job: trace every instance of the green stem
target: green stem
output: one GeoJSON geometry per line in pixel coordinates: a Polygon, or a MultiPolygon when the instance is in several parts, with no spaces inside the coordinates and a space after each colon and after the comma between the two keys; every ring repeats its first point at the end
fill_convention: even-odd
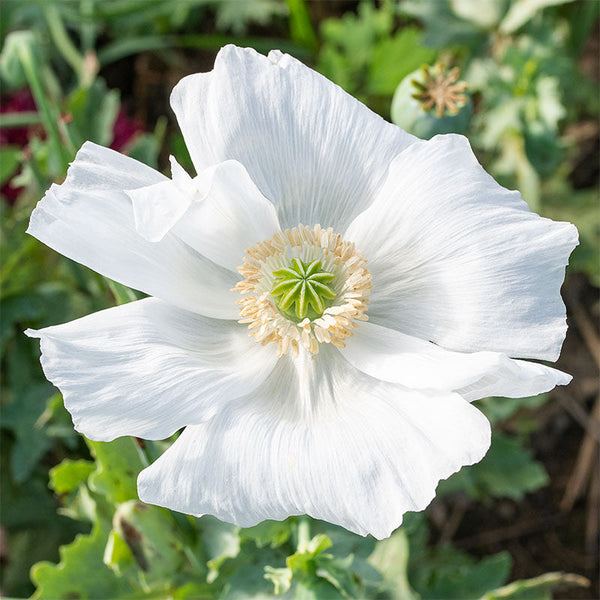
{"type": "Polygon", "coordinates": [[[96,37],[96,26],[93,20],[94,12],[95,11],[94,0],[81,0],[80,3],[81,27],[81,45],[84,54],[92,51],[95,49],[96,37]]]}
{"type": "Polygon", "coordinates": [[[22,66],[32,92],[37,107],[40,112],[45,128],[48,134],[50,143],[54,153],[60,158],[61,165],[65,171],[71,157],[62,143],[58,127],[58,115],[54,113],[47,100],[43,86],[38,73],[38,67],[35,63],[35,59],[31,48],[29,44],[24,44],[19,46],[18,51],[22,66]]]}
{"type": "Polygon", "coordinates": [[[305,0],[285,0],[289,10],[290,33],[294,42],[300,44],[314,53],[318,48],[318,38],[312,24],[305,0]]]}
{"type": "Polygon", "coordinates": [[[0,128],[20,128],[40,124],[42,123],[42,119],[38,112],[30,111],[26,112],[18,112],[4,113],[0,114],[0,128]]]}
{"type": "Polygon", "coordinates": [[[297,536],[297,552],[304,552],[307,548],[310,541],[310,522],[308,517],[304,515],[298,518],[297,536]]]}
{"type": "Polygon", "coordinates": [[[82,77],[83,65],[83,58],[71,40],[67,32],[60,14],[56,6],[49,2],[44,8],[44,12],[52,38],[58,49],[77,75],[80,81],[82,77]]]}
{"type": "MultiPolygon", "coordinates": [[[[509,598],[514,596],[523,594],[523,598],[526,592],[531,590],[546,591],[554,585],[561,584],[571,584],[575,586],[586,587],[590,587],[590,581],[585,577],[575,574],[559,572],[549,572],[537,577],[526,580],[519,580],[485,594],[481,600],[499,600],[503,598],[509,598]]],[[[544,596],[541,593],[540,597],[544,596]]]]}

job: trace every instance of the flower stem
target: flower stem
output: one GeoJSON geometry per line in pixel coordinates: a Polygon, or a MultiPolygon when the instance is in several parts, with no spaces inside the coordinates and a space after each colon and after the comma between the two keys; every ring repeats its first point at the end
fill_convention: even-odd
{"type": "Polygon", "coordinates": [[[310,523],[309,518],[305,515],[299,517],[298,521],[297,536],[297,552],[303,552],[307,550],[308,544],[310,540],[310,523]]]}

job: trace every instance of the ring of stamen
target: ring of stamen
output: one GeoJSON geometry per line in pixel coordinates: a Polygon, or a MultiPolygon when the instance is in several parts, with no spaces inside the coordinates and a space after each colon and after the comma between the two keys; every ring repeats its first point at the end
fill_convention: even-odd
{"type": "Polygon", "coordinates": [[[338,347],[344,347],[346,338],[350,337],[358,321],[367,320],[368,297],[372,286],[371,272],[366,268],[366,260],[353,244],[344,240],[330,228],[324,230],[319,224],[312,228],[300,224],[293,229],[280,232],[248,249],[238,270],[244,278],[232,289],[244,296],[236,302],[240,307],[241,323],[247,324],[251,335],[260,344],[276,343],[278,356],[289,353],[296,356],[302,346],[313,355],[318,353],[320,343],[331,343],[338,347]]]}

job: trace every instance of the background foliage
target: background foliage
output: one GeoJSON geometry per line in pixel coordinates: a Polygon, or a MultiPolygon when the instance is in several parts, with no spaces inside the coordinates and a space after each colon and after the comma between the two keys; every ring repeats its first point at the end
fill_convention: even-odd
{"type": "Polygon", "coordinates": [[[500,599],[593,598],[595,591],[583,574],[595,578],[600,487],[594,462],[599,406],[596,373],[600,344],[590,315],[598,312],[600,214],[597,194],[598,94],[596,57],[600,4],[592,0],[432,0],[307,2],[303,0],[30,0],[4,0],[0,16],[2,106],[0,116],[0,172],[2,224],[1,321],[2,385],[1,524],[2,595],[54,599],[271,598],[274,594],[297,598],[500,599]],[[492,448],[481,464],[465,468],[439,486],[438,497],[426,512],[407,515],[404,525],[385,541],[359,537],[337,527],[300,516],[243,530],[208,517],[197,519],[138,502],[135,476],[171,443],[122,438],[110,443],[93,442],[78,436],[56,390],[42,377],[37,343],[21,334],[28,327],[41,328],[137,298],[135,293],[51,251],[24,233],[31,210],[52,182],[60,182],[81,143],[88,139],[117,149],[162,170],[170,152],[192,171],[190,160],[166,103],[171,86],[186,73],[210,69],[217,49],[229,41],[265,51],[279,47],[311,65],[384,116],[427,137],[439,131],[466,131],[482,164],[505,186],[520,189],[534,211],[577,224],[582,242],[574,253],[565,290],[572,326],[561,367],[577,376],[569,391],[518,400],[488,399],[478,403],[495,425],[492,448]],[[420,112],[416,122],[400,123],[404,111],[391,108],[413,102],[411,82],[420,66],[438,61],[448,68],[458,66],[468,86],[468,109],[458,121],[420,112]],[[553,550],[545,534],[550,524],[558,531],[553,550]]]}

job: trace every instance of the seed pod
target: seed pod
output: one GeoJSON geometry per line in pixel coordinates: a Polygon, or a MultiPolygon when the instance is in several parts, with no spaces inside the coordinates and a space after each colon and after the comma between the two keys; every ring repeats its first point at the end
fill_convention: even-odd
{"type": "Polygon", "coordinates": [[[399,83],[393,98],[391,110],[392,122],[420,138],[427,139],[442,133],[463,133],[467,130],[472,114],[472,101],[467,91],[467,83],[458,80],[460,73],[458,67],[448,70],[440,63],[432,67],[425,65],[407,76],[399,83]]]}

